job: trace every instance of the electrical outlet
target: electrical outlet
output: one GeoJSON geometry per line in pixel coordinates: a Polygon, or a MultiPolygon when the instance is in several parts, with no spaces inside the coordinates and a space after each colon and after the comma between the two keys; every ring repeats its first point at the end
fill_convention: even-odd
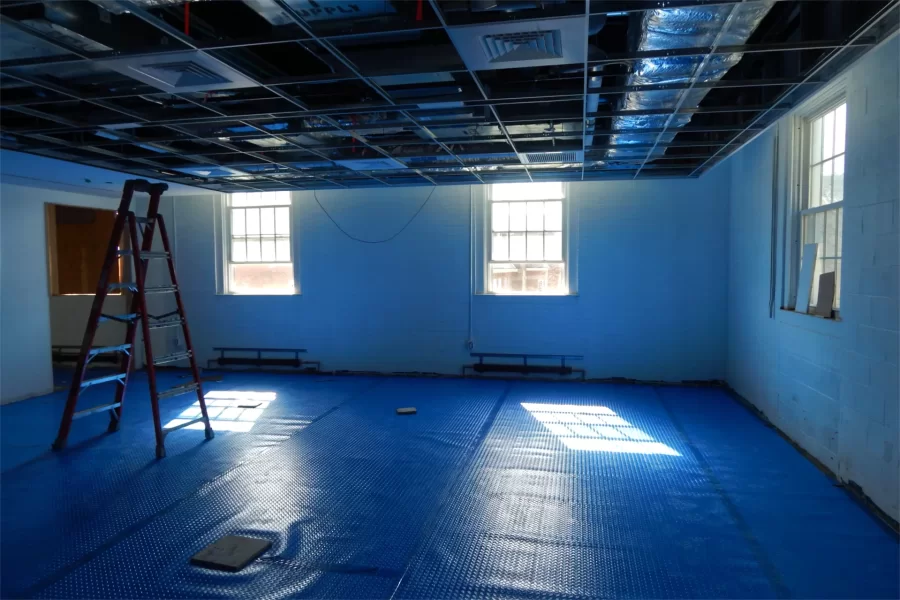
{"type": "Polygon", "coordinates": [[[468,341],[467,339],[466,346],[469,351],[470,351],[474,350],[475,346],[475,342],[473,339],[469,339],[468,341]]]}

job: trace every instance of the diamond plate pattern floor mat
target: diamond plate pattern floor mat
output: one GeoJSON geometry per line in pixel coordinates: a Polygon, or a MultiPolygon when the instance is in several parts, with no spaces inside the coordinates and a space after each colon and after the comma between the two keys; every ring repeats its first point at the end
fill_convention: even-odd
{"type": "MultiPolygon", "coordinates": [[[[210,392],[274,392],[277,398],[256,411],[250,432],[223,432],[206,444],[200,431],[183,431],[170,437],[168,458],[155,462],[146,393],[133,384],[122,432],[95,438],[86,429],[71,452],[12,460],[2,476],[2,597],[89,598],[629,598],[898,597],[898,542],[788,444],[720,390],[636,386],[445,379],[318,377],[227,374],[222,382],[206,384],[210,392]],[[273,548],[238,574],[212,571],[188,565],[189,556],[225,534],[270,539],[273,548]],[[398,406],[417,406],[418,415],[396,416],[398,406]]],[[[47,397],[0,409],[7,451],[6,427],[56,428],[62,404],[47,397]]],[[[167,409],[167,420],[190,411],[189,396],[187,401],[167,409]]],[[[218,415],[225,421],[234,407],[226,404],[218,415]]]]}

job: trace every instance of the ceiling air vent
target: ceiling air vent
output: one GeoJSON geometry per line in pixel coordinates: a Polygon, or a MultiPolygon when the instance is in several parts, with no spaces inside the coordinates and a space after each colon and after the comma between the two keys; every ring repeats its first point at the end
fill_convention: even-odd
{"type": "Polygon", "coordinates": [[[532,31],[489,34],[482,37],[482,45],[491,63],[504,62],[516,62],[529,60],[552,59],[563,58],[562,50],[561,35],[559,30],[554,29],[549,31],[532,31]]]}
{"type": "Polygon", "coordinates": [[[583,151],[562,151],[560,152],[524,153],[519,153],[519,158],[523,164],[560,163],[580,163],[583,159],[583,151]]]}
{"type": "Polygon", "coordinates": [[[389,170],[405,169],[406,165],[400,162],[390,158],[385,157],[383,158],[361,159],[356,159],[336,160],[335,163],[349,169],[356,171],[389,170]]]}
{"type": "Polygon", "coordinates": [[[516,21],[453,27],[447,29],[455,47],[468,68],[474,71],[584,63],[587,48],[584,16],[539,21],[516,21]]]}
{"type": "Polygon", "coordinates": [[[180,61],[176,62],[160,63],[149,65],[143,68],[144,73],[173,87],[179,88],[202,85],[217,85],[230,82],[227,78],[201,65],[191,61],[180,61]]]}
{"type": "Polygon", "coordinates": [[[215,58],[195,51],[186,51],[168,54],[137,56],[96,62],[125,75],[167,92],[188,92],[217,90],[248,87],[253,87],[253,83],[241,74],[215,58]]]}

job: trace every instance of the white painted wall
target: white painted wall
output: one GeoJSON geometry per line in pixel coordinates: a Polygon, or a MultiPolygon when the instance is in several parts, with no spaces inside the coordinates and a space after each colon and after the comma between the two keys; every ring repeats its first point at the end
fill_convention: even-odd
{"type": "MultiPolygon", "coordinates": [[[[589,376],[671,380],[724,378],[725,328],[726,200],[729,172],[724,169],[700,180],[630,181],[570,184],[570,194],[580,231],[571,243],[578,247],[578,296],[561,297],[518,297],[474,296],[472,304],[472,336],[478,351],[584,354],[589,376]]],[[[389,244],[371,245],[353,241],[341,234],[316,205],[311,193],[299,193],[294,205],[295,250],[300,258],[300,296],[228,296],[215,294],[214,199],[207,197],[175,197],[179,272],[197,353],[206,361],[213,346],[303,347],[328,370],[428,371],[456,374],[470,359],[465,344],[469,336],[469,186],[438,187],[429,204],[407,230],[389,244]]],[[[406,222],[432,189],[426,188],[318,192],[318,197],[342,227],[357,237],[373,240],[391,236],[406,222]]]]}
{"type": "MultiPolygon", "coordinates": [[[[716,170],[731,170],[728,282],[728,382],[804,448],[845,480],[858,483],[876,504],[897,520],[900,516],[900,433],[898,411],[900,396],[898,297],[900,211],[900,129],[898,71],[900,41],[896,38],[861,59],[847,72],[847,125],[841,321],[829,321],[781,310],[769,319],[769,258],[774,130],[767,132],[716,170]]],[[[777,296],[780,300],[784,249],[781,243],[784,220],[779,217],[777,296]]],[[[779,170],[783,175],[788,167],[788,147],[782,143],[779,170]]],[[[779,122],[782,142],[788,138],[789,120],[779,122]]],[[[779,193],[779,213],[784,215],[786,192],[779,193]]]]}
{"type": "Polygon", "coordinates": [[[46,247],[44,234],[45,220],[42,203],[38,200],[32,203],[25,200],[34,190],[5,184],[0,186],[0,403],[6,403],[53,391],[49,318],[49,291],[46,267],[46,247]]]}
{"type": "MultiPolygon", "coordinates": [[[[103,190],[85,189],[85,193],[1,183],[0,188],[0,220],[2,224],[2,251],[0,255],[1,296],[0,351],[0,403],[6,403],[52,391],[51,345],[81,345],[93,296],[50,296],[48,273],[47,240],[45,209],[47,203],[107,209],[116,209],[120,199],[103,190]]],[[[124,325],[104,322],[98,330],[94,345],[121,344],[124,337],[124,325]]],[[[109,296],[104,305],[104,312],[115,314],[127,312],[125,296],[109,296]]],[[[160,284],[168,279],[164,265],[147,275],[151,284],[160,284]]],[[[139,213],[146,210],[146,197],[135,197],[133,208],[139,213]]],[[[154,313],[160,299],[152,298],[150,311],[154,313]]],[[[171,211],[171,204],[165,203],[162,212],[171,211]]],[[[138,366],[143,364],[139,347],[138,366]]]]}

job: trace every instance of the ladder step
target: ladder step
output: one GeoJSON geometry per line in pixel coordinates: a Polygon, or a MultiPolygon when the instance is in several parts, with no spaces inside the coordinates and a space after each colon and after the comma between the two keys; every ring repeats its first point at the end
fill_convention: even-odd
{"type": "Polygon", "coordinates": [[[178,319],[165,321],[161,322],[151,323],[148,326],[149,329],[161,329],[171,327],[179,326],[183,323],[183,319],[179,318],[178,319]]]}
{"type": "Polygon", "coordinates": [[[123,345],[112,346],[108,346],[91,348],[88,353],[88,356],[93,356],[99,354],[129,350],[133,346],[130,344],[121,344],[123,345]]]}
{"type": "Polygon", "coordinates": [[[157,399],[161,400],[193,392],[195,392],[199,387],[198,383],[194,382],[165,391],[157,394],[157,399]]]}
{"type": "MultiPolygon", "coordinates": [[[[169,257],[169,253],[162,251],[148,251],[140,253],[142,259],[160,259],[169,257]]],[[[131,250],[123,250],[121,249],[117,252],[119,256],[131,256],[134,252],[131,250]]]]}
{"type": "Polygon", "coordinates": [[[164,434],[198,423],[204,422],[203,416],[198,418],[194,419],[169,428],[164,428],[163,431],[164,434]]]}
{"type": "Polygon", "coordinates": [[[73,419],[77,419],[94,413],[106,410],[111,410],[120,407],[122,403],[119,402],[101,405],[75,412],[72,417],[73,419]]]}
{"type": "Polygon", "coordinates": [[[122,282],[118,283],[114,283],[108,284],[108,291],[123,290],[129,290],[135,292],[137,291],[137,284],[134,282],[122,282]]]}
{"type": "Polygon", "coordinates": [[[110,321],[126,323],[133,321],[139,318],[139,313],[131,313],[129,314],[117,315],[113,315],[101,314],[99,321],[99,323],[110,321]]]}
{"type": "Polygon", "coordinates": [[[159,286],[157,287],[145,287],[144,292],[146,294],[159,293],[168,293],[175,292],[178,288],[175,286],[159,286]]]}
{"type": "Polygon", "coordinates": [[[83,380],[80,387],[87,387],[113,381],[117,381],[123,383],[124,378],[127,376],[127,373],[119,373],[110,375],[93,379],[83,380]]]}
{"type": "Polygon", "coordinates": [[[177,361],[191,357],[191,351],[187,351],[185,352],[180,352],[167,355],[154,359],[153,363],[155,366],[177,361]]]}
{"type": "Polygon", "coordinates": [[[142,224],[146,224],[153,223],[156,219],[152,217],[147,217],[135,216],[135,221],[138,223],[142,224]]]}

